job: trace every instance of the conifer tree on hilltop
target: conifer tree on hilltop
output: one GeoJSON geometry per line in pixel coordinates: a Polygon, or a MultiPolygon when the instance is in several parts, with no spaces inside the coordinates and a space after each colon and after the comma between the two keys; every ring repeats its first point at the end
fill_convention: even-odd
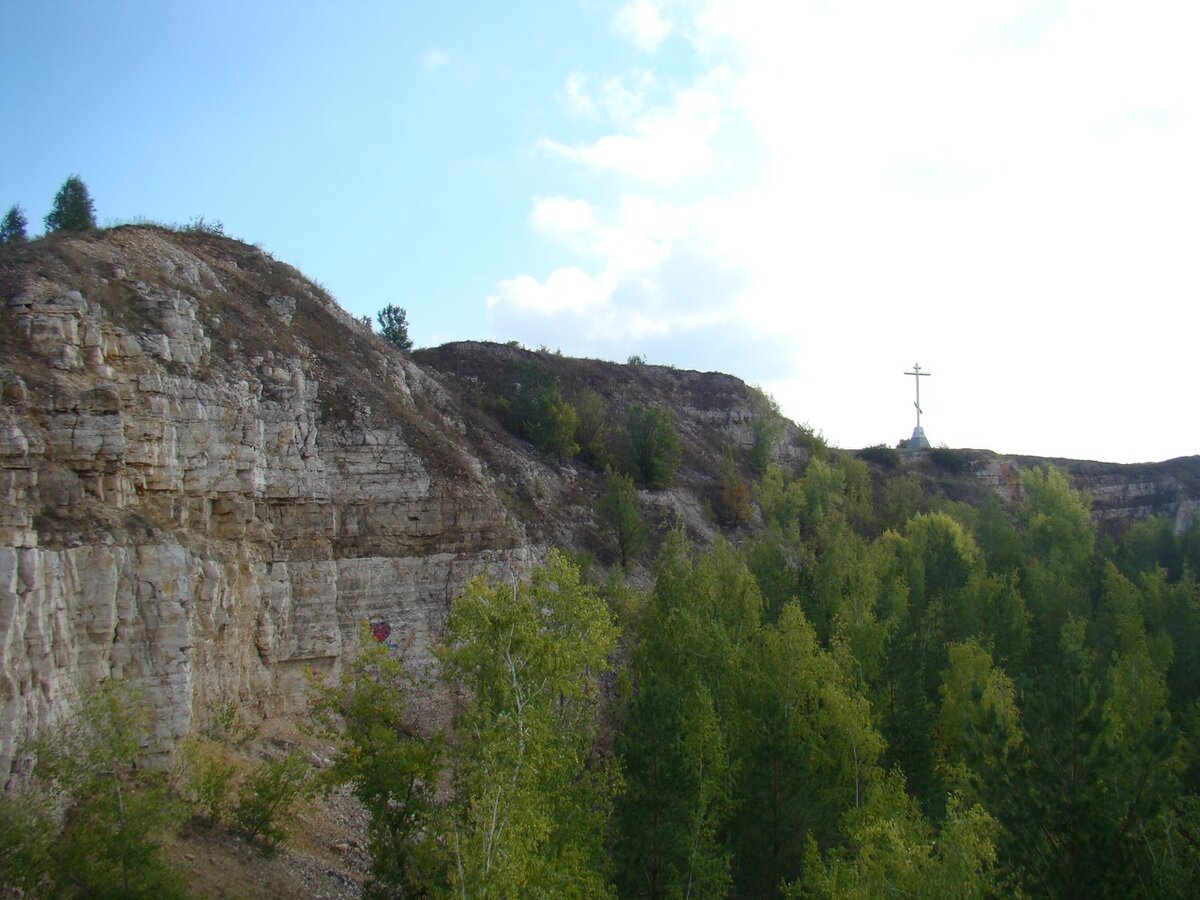
{"type": "Polygon", "coordinates": [[[19,205],[12,205],[0,223],[0,245],[22,243],[27,241],[27,220],[19,205]]]}
{"type": "Polygon", "coordinates": [[[94,204],[90,197],[87,187],[78,175],[71,175],[65,181],[55,196],[52,211],[44,218],[47,232],[62,231],[84,231],[96,228],[94,204]]]}

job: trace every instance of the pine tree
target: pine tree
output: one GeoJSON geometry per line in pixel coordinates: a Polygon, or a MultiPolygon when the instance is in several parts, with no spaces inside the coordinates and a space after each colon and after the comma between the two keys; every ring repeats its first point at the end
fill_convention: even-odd
{"type": "Polygon", "coordinates": [[[46,232],[65,231],[84,231],[96,228],[94,205],[90,197],[87,187],[78,175],[70,175],[62,185],[55,197],[52,211],[45,217],[46,232]]]}
{"type": "Polygon", "coordinates": [[[12,205],[0,223],[0,245],[23,243],[27,240],[27,220],[19,205],[12,205]]]}

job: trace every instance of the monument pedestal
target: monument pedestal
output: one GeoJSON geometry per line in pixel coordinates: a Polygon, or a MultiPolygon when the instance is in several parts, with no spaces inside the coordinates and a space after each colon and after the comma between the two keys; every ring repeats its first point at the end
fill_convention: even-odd
{"type": "Polygon", "coordinates": [[[919,450],[930,449],[931,445],[926,436],[922,427],[918,425],[914,430],[912,436],[908,442],[907,448],[911,450],[919,450]]]}

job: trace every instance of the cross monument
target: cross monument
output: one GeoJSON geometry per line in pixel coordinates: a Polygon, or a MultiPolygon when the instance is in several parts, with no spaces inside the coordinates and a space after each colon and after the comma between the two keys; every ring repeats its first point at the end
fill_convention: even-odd
{"type": "Polygon", "coordinates": [[[907,445],[908,449],[929,449],[931,445],[925,435],[920,422],[921,413],[920,400],[919,377],[929,377],[931,373],[921,371],[920,364],[914,364],[913,371],[902,373],[914,376],[916,391],[916,399],[914,403],[916,410],[916,426],[907,445]]]}

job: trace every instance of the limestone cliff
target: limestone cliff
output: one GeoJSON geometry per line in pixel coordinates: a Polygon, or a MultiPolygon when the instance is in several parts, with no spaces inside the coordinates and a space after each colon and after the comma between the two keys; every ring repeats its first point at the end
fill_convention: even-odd
{"type": "MultiPolygon", "coordinates": [[[[327,293],[261,250],[218,235],[127,226],[83,235],[53,235],[0,253],[0,784],[11,774],[19,741],[69,711],[90,682],[113,674],[140,684],[154,709],[157,737],[163,747],[221,705],[235,701],[254,718],[298,712],[304,704],[305,670],[332,671],[357,647],[362,623],[369,621],[414,670],[429,664],[453,596],[477,573],[505,579],[521,574],[552,545],[598,549],[592,514],[600,478],[585,466],[553,464],[504,430],[480,398],[504,390],[500,375],[511,366],[535,364],[551,369],[569,396],[586,388],[600,393],[617,418],[631,401],[665,406],[684,441],[684,460],[675,488],[641,496],[659,523],[682,522],[701,542],[716,535],[707,508],[728,452],[749,445],[762,405],[741,381],[726,375],[568,359],[504,344],[455,344],[405,357],[340,308],[327,293]]],[[[1199,459],[1169,467],[1067,466],[1105,514],[1194,516],[1200,496],[1199,459]]],[[[951,496],[1014,488],[1017,462],[975,453],[959,472],[945,473],[921,456],[905,463],[927,468],[929,484],[951,496]]],[[[785,422],[775,460],[802,460],[808,451],[803,431],[785,422]]],[[[427,693],[414,712],[434,725],[448,713],[448,697],[427,693]]]]}
{"type": "MultiPolygon", "coordinates": [[[[371,621],[414,669],[428,664],[452,597],[477,573],[509,578],[543,555],[548,545],[586,542],[596,475],[548,463],[468,405],[464,406],[426,369],[405,358],[291,268],[253,247],[216,235],[127,226],[96,234],[51,236],[0,255],[0,710],[0,783],[9,774],[17,742],[70,709],[87,683],[113,674],[140,684],[154,706],[157,735],[164,744],[184,733],[214,705],[235,701],[257,716],[296,711],[303,702],[305,669],[331,669],[358,644],[361,622],[371,621]]],[[[751,415],[747,390],[736,378],[671,375],[680,428],[718,443],[745,439],[751,415]]],[[[706,471],[689,450],[689,480],[656,500],[703,530],[696,488],[706,471]]],[[[430,695],[418,714],[433,721],[446,713],[442,700],[430,695]]]]}

